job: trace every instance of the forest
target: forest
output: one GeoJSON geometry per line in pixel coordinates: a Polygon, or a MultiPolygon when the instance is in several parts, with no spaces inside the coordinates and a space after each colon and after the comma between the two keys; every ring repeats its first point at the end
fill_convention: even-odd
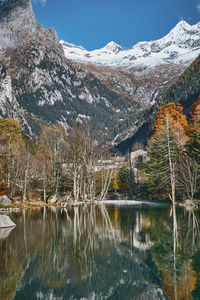
{"type": "Polygon", "coordinates": [[[88,127],[79,123],[73,128],[68,131],[59,125],[43,126],[39,139],[32,139],[23,133],[18,122],[11,118],[0,119],[0,195],[7,195],[10,199],[24,203],[28,201],[56,202],[60,199],[77,203],[78,201],[91,202],[95,200],[114,199],[135,199],[139,198],[156,200],[179,201],[198,199],[199,195],[200,165],[200,97],[193,105],[189,121],[183,113],[183,107],[177,103],[169,103],[161,107],[157,114],[153,129],[153,133],[149,140],[146,148],[148,159],[147,163],[138,162],[136,166],[132,166],[129,154],[124,159],[117,153],[113,153],[109,147],[101,144],[88,127]]]}
{"type": "Polygon", "coordinates": [[[192,106],[192,112],[188,123],[186,116],[183,113],[183,107],[179,104],[169,103],[159,109],[154,126],[152,135],[148,143],[147,150],[149,158],[150,159],[147,165],[143,167],[144,175],[143,181],[146,185],[151,198],[164,199],[169,198],[173,203],[176,197],[180,201],[187,199],[193,199],[198,196],[199,167],[200,135],[200,97],[192,106]]]}

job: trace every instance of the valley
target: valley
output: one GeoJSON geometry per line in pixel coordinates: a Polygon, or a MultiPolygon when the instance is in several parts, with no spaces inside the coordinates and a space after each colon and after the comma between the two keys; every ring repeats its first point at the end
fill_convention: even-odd
{"type": "Polygon", "coordinates": [[[141,125],[143,116],[177,80],[184,71],[199,54],[199,23],[192,26],[184,21],[179,22],[166,36],[157,41],[141,42],[126,50],[112,41],[100,50],[87,51],[82,47],[73,45],[63,41],[59,42],[54,28],[46,29],[36,21],[30,1],[22,0],[16,1],[10,0],[5,2],[1,1],[0,25],[1,29],[0,42],[0,117],[12,117],[18,120],[22,127],[24,132],[31,137],[37,138],[41,132],[41,124],[59,124],[68,129],[73,127],[77,121],[90,126],[105,144],[115,145],[134,135],[141,125]],[[26,19],[32,20],[27,24],[26,19]],[[24,22],[27,26],[21,26],[24,22]]]}

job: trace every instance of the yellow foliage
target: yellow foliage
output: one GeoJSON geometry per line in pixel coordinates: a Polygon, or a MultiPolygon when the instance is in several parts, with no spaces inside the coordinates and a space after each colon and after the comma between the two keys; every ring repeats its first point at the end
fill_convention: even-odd
{"type": "Polygon", "coordinates": [[[112,180],[110,185],[113,190],[119,190],[119,185],[118,180],[114,179],[112,180]]]}
{"type": "Polygon", "coordinates": [[[12,118],[5,118],[0,120],[0,131],[8,140],[11,146],[12,146],[18,149],[25,146],[20,126],[18,122],[12,118]]]}

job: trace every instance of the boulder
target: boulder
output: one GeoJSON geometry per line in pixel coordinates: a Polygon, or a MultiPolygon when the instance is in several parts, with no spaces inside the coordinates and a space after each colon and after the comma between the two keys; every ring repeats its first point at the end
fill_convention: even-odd
{"type": "Polygon", "coordinates": [[[12,201],[5,195],[1,196],[0,197],[0,205],[8,206],[12,205],[12,201]]]}
{"type": "Polygon", "coordinates": [[[161,288],[154,287],[150,285],[146,288],[148,289],[138,297],[138,299],[143,300],[167,300],[168,298],[169,297],[165,296],[161,288]]]}
{"type": "Polygon", "coordinates": [[[0,228],[4,228],[17,226],[16,225],[12,220],[11,220],[9,216],[5,215],[1,215],[0,213],[0,228]]]}

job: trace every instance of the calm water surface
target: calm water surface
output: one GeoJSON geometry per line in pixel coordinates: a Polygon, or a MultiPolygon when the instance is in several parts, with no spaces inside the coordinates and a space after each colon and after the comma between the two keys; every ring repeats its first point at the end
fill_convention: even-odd
{"type": "Polygon", "coordinates": [[[11,218],[18,225],[12,231],[0,229],[0,299],[30,300],[35,299],[59,300],[114,299],[124,300],[129,299],[145,300],[170,299],[200,299],[200,242],[199,234],[200,212],[188,212],[177,208],[177,227],[178,239],[174,238],[173,224],[170,210],[168,206],[160,207],[107,207],[101,206],[99,207],[71,208],[67,210],[51,209],[32,209],[11,214],[11,218]]]}

